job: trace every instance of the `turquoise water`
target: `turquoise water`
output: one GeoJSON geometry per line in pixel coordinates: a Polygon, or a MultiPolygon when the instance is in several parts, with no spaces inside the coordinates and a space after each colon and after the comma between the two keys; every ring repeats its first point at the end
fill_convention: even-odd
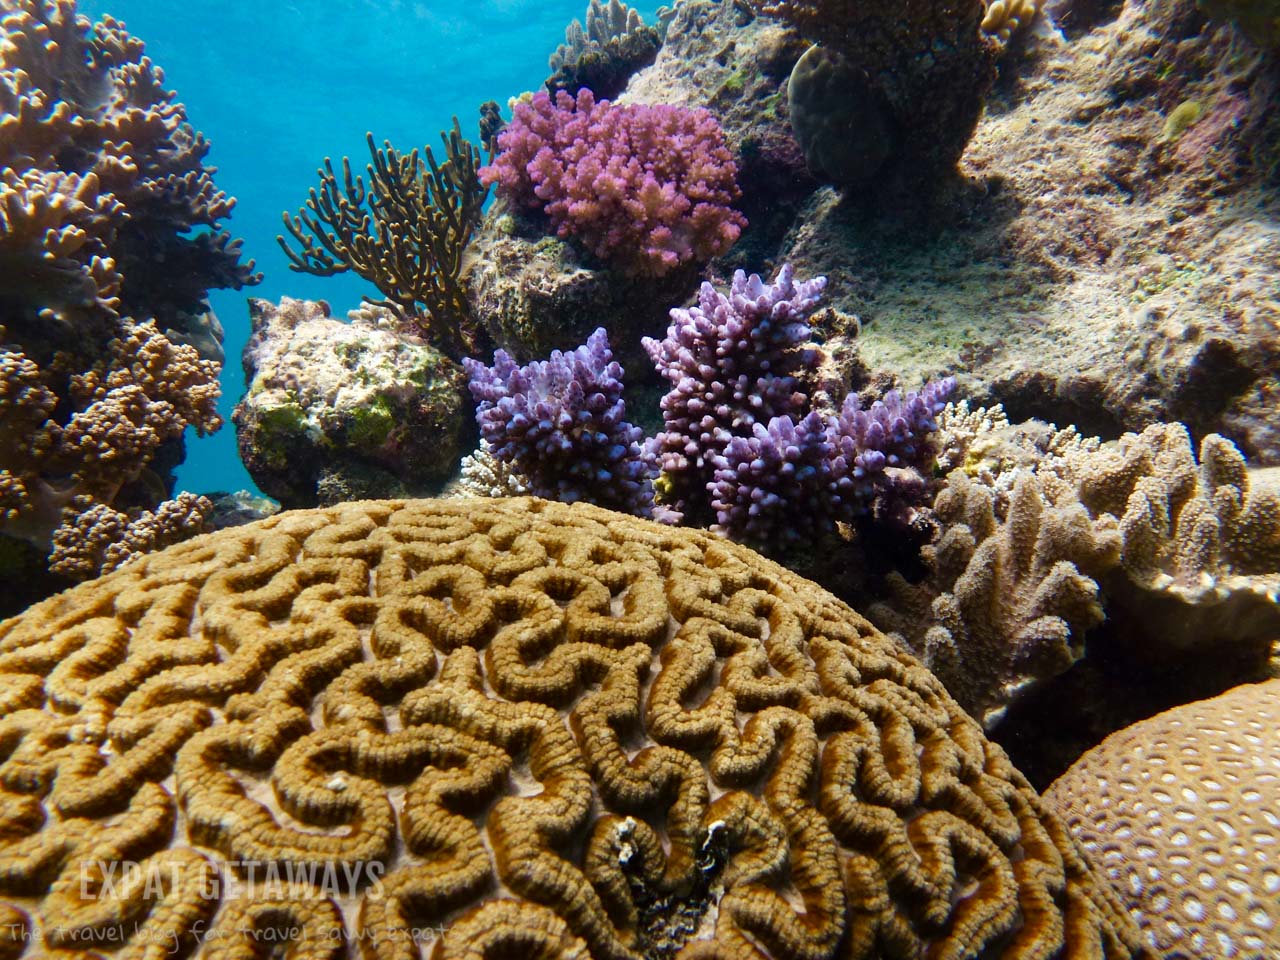
{"type": "MultiPolygon", "coordinates": [[[[439,134],[457,114],[467,137],[477,141],[478,104],[492,98],[504,104],[509,97],[537,87],[548,74],[547,60],[572,18],[584,19],[586,0],[430,0],[313,0],[263,3],[246,0],[191,0],[178,4],[153,0],[81,0],[78,11],[95,19],[105,13],[125,22],[132,34],[145,42],[148,55],[164,69],[167,85],[187,107],[190,120],[212,143],[209,161],[219,168],[215,183],[239,202],[225,228],[245,241],[245,252],[265,275],[261,285],[241,291],[212,291],[210,301],[226,330],[222,409],[227,425],[211,438],[188,437],[186,462],[178,471],[179,488],[201,492],[255,488],[239,459],[230,413],[245,388],[239,357],[249,330],[246,296],[277,300],[282,296],[328,300],[339,317],[374,289],[353,275],[323,278],[292,272],[276,241],[283,211],[296,212],[317,180],[316,170],[323,157],[350,156],[360,172],[367,161],[366,130],[404,150],[430,143],[439,152],[439,134]]],[[[632,4],[651,23],[659,3],[651,1],[632,4]]]]}

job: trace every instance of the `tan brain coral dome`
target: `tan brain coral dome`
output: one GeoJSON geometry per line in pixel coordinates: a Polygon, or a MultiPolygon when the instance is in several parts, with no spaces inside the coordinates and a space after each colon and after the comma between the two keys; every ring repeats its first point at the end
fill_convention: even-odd
{"type": "Polygon", "coordinates": [[[1059,810],[1094,859],[1128,901],[1150,945],[1168,956],[1193,960],[1272,960],[1280,956],[1280,679],[1239,687],[1219,697],[1178,707],[1117,732],[1087,753],[1045,793],[1046,803],[1059,810]]]}
{"type": "Polygon", "coordinates": [[[1137,929],[1020,775],[928,673],[832,596],[748,550],[697,531],[667,528],[591,507],[522,500],[361,503],[294,513],[200,538],[134,562],[0,624],[0,933],[0,954],[102,950],[159,960],[180,946],[206,957],[533,958],[1088,958],[1140,956],[1137,929]]]}

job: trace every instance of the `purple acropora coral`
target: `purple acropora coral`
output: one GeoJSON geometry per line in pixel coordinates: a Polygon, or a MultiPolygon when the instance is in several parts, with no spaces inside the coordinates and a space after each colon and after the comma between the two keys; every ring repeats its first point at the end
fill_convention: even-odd
{"type": "Polygon", "coordinates": [[[804,394],[797,392],[797,381],[786,372],[811,332],[806,320],[826,286],[824,276],[796,284],[791,266],[784,265],[771,284],[740,270],[735,273],[728,296],[703,282],[696,307],[673,309],[666,339],[645,338],[642,342],[659,374],[671,384],[661,403],[665,428],[649,443],[663,473],[666,496],[676,510],[691,513],[694,520],[709,507],[706,490],[714,478],[714,461],[734,436],[753,437],[753,424],[766,424],[778,416],[801,416],[808,402],[804,394]]]}
{"type": "Polygon", "coordinates": [[[532,494],[566,502],[584,501],[643,516],[651,515],[653,503],[652,477],[655,470],[641,447],[643,432],[625,420],[621,366],[613,360],[605,329],[597,328],[584,345],[571,352],[553,351],[549,359],[520,366],[503,350],[496,350],[492,368],[474,359],[464,359],[481,434],[496,460],[513,465],[527,478],[532,494]]]}
{"type": "Polygon", "coordinates": [[[704,283],[697,307],[671,310],[672,322],[664,341],[644,340],[645,348],[671,389],[662,401],[665,428],[649,445],[662,471],[663,494],[679,512],[696,521],[714,516],[714,527],[733,538],[767,546],[803,540],[885,503],[889,512],[921,490],[921,472],[935,452],[927,439],[955,382],[949,379],[931,383],[918,393],[891,392],[865,410],[851,395],[837,415],[825,416],[814,410],[788,371],[809,359],[807,319],[826,287],[824,277],[797,283],[788,264],[771,283],[736,273],[728,297],[704,283]]]}
{"type": "Polygon", "coordinates": [[[513,106],[513,119],[498,137],[499,155],[478,173],[485,186],[498,183],[498,192],[524,207],[544,209],[560,237],[578,239],[591,253],[629,275],[660,276],[683,264],[704,261],[725,252],[738,238],[747,220],[730,206],[738,197],[737,168],[717,120],[706,110],[667,105],[616,105],[605,99],[597,103],[590,90],[582,89],[575,98],[560,90],[553,102],[545,91],[513,106]]]}

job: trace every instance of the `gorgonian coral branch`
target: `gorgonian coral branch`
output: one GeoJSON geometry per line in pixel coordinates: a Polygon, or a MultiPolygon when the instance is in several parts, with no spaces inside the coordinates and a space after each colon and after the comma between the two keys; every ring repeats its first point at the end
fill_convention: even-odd
{"type": "Polygon", "coordinates": [[[343,157],[341,182],[328,157],[319,171],[320,187],[311,191],[305,208],[296,216],[283,215],[284,225],[302,250],[294,251],[282,236],[276,237],[295,271],[327,276],[352,271],[376,286],[386,299],[371,302],[393,310],[422,327],[428,338],[453,358],[475,346],[461,274],[465,250],[478,224],[489,189],[478,179],[479,151],[462,136],[456,116],[450,134],[441,133],[446,159],[440,164],[429,147],[404,155],[385,142],[381,151],[367,133],[371,162],[366,168],[368,189],[362,177],[352,175],[350,161],[343,157]]]}
{"type": "Polygon", "coordinates": [[[708,111],[667,105],[616,105],[607,100],[596,102],[591,91],[583,88],[575,98],[560,90],[554,101],[543,91],[514,106],[513,119],[498,137],[500,151],[493,163],[480,170],[480,179],[519,206],[544,210],[560,237],[576,239],[593,254],[628,275],[661,276],[683,265],[704,261],[725,252],[736,241],[747,220],[730,206],[740,196],[735,180],[737,168],[718,123],[708,111]]]}

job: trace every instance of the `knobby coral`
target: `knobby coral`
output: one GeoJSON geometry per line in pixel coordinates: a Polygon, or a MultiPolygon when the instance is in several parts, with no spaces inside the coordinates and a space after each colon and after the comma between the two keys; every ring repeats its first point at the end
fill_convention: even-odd
{"type": "MultiPolygon", "coordinates": [[[[57,530],[62,541],[93,527],[81,514],[98,506],[139,521],[165,498],[170,481],[150,468],[163,447],[171,464],[187,426],[208,432],[221,425],[216,410],[221,356],[205,297],[211,287],[239,287],[260,279],[240,259],[239,243],[217,228],[235,203],[213,184],[214,169],[203,162],[210,146],[187,122],[185,109],[163,85],[163,73],[143,53],[143,44],[109,16],[96,23],[77,15],[73,0],[19,0],[6,4],[0,24],[0,325],[0,535],[28,542],[44,557],[57,530]]],[[[96,573],[91,564],[76,567],[83,574],[96,573]]]]}
{"type": "Polygon", "coordinates": [[[612,357],[605,329],[597,328],[584,345],[571,352],[552,351],[550,359],[519,366],[504,350],[497,350],[492,368],[471,358],[464,361],[483,441],[493,458],[516,469],[527,482],[529,493],[566,502],[586,501],[640,515],[650,514],[653,500],[651,463],[642,450],[643,431],[626,421],[625,403],[622,397],[622,368],[612,357]]]}
{"type": "Polygon", "coordinates": [[[1152,949],[1163,955],[1209,960],[1227,957],[1267,957],[1280,955],[1280,920],[1275,911],[1280,871],[1273,852],[1280,843],[1280,826],[1274,813],[1280,801],[1280,680],[1240,686],[1221,696],[1175,708],[1116,733],[1083,756],[1045,792],[1046,805],[1058,811],[1130,907],[1152,949]]]}
{"type": "Polygon", "coordinates": [[[1017,771],[925,670],[830,594],[749,551],[699,531],[673,529],[591,507],[529,500],[370,502],[282,514],[155,553],[0,625],[0,795],[5,813],[0,911],[14,940],[77,955],[127,942],[138,951],[205,946],[210,956],[252,954],[281,936],[301,955],[408,958],[433,945],[436,957],[765,958],[1071,957],[1116,960],[1147,955],[1117,899],[1017,771]]]}
{"type": "Polygon", "coordinates": [[[368,302],[391,309],[417,324],[434,345],[455,359],[476,345],[463,283],[464,252],[480,220],[489,189],[478,179],[479,151],[462,136],[456,116],[450,133],[441,133],[446,160],[439,164],[429,146],[405,156],[387,142],[378,150],[371,133],[366,135],[372,162],[367,167],[368,189],[360,175],[353,178],[349,158],[343,157],[341,183],[328,157],[317,172],[321,182],[297,216],[282,215],[285,227],[302,250],[294,251],[282,235],[276,238],[294,270],[326,277],[351,270],[377,287],[386,299],[368,302]]]}
{"type": "Polygon", "coordinates": [[[544,84],[551,95],[562,89],[572,96],[585,87],[598,97],[611,99],[621,93],[631,75],[654,62],[662,41],[657,27],[645,25],[638,11],[619,0],[590,0],[586,15],[586,28],[575,18],[566,30],[564,42],[548,60],[553,73],[544,84]]]}
{"type": "MultiPolygon", "coordinates": [[[[1069,667],[1085,654],[1085,633],[1103,622],[1104,613],[1124,614],[1129,654],[1154,663],[1172,656],[1210,659],[1250,678],[1266,670],[1280,627],[1280,489],[1252,483],[1241,453],[1217,434],[1203,438],[1198,456],[1184,425],[1158,424],[1108,445],[1050,431],[1037,461],[995,455],[996,474],[971,461],[951,473],[932,506],[940,534],[924,553],[931,575],[914,588],[896,574],[889,577],[895,600],[871,608],[870,615],[882,628],[900,631],[961,702],[990,729],[1013,700],[1069,667]],[[998,471],[1001,461],[1011,468],[1002,476],[998,471]]],[[[991,454],[990,437],[1011,435],[1003,416],[981,411],[968,417],[970,451],[991,454]]]]}
{"type": "Polygon", "coordinates": [[[553,101],[544,91],[514,105],[513,118],[498,137],[500,151],[492,164],[479,170],[483,184],[498,184],[498,192],[520,207],[544,210],[560,237],[577,239],[589,252],[627,275],[661,276],[681,266],[704,261],[725,252],[736,241],[747,221],[730,206],[740,196],[735,179],[738,170],[718,124],[709,111],[666,105],[616,105],[607,100],[596,101],[591,90],[583,89],[574,97],[560,90],[553,101]]]}

